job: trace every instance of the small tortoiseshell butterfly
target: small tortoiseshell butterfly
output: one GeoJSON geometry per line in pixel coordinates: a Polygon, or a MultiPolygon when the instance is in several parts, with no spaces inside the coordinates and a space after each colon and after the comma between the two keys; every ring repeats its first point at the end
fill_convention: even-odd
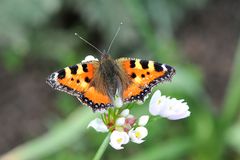
{"type": "Polygon", "coordinates": [[[101,111],[113,106],[114,98],[116,94],[120,95],[121,99],[125,102],[142,101],[143,103],[145,97],[151,92],[151,89],[159,83],[167,80],[171,80],[172,77],[175,73],[175,69],[169,65],[163,64],[156,62],[147,60],[143,60],[132,58],[120,58],[115,60],[111,58],[109,54],[101,52],[101,57],[100,61],[94,60],[77,64],[72,66],[67,67],[53,73],[48,77],[47,82],[53,88],[67,93],[77,97],[82,103],[92,108],[93,111],[101,111]]]}

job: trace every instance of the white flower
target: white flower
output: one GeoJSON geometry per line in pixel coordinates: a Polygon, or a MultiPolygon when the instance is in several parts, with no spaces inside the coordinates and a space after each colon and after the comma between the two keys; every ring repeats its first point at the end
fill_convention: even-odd
{"type": "Polygon", "coordinates": [[[120,114],[121,116],[126,117],[128,116],[130,111],[128,110],[130,109],[124,109],[120,114]]]}
{"type": "Polygon", "coordinates": [[[189,109],[188,111],[189,107],[186,102],[183,101],[185,100],[178,100],[174,98],[172,99],[168,99],[166,105],[163,110],[162,109],[160,113],[158,114],[161,116],[167,118],[171,120],[176,120],[185,118],[189,116],[190,116],[190,112],[189,109]]]}
{"type": "Polygon", "coordinates": [[[153,95],[150,101],[149,108],[149,112],[153,115],[155,116],[159,114],[159,113],[162,108],[161,106],[164,105],[165,101],[166,102],[167,97],[165,96],[161,96],[161,94],[160,90],[157,90],[153,95]]]}
{"type": "Polygon", "coordinates": [[[89,124],[87,128],[92,127],[93,128],[98,132],[108,132],[109,131],[107,127],[102,120],[103,119],[97,118],[93,120],[89,123],[89,124]]]}
{"type": "Polygon", "coordinates": [[[158,89],[153,95],[150,101],[149,111],[153,116],[159,115],[162,117],[167,118],[171,120],[176,120],[188,117],[189,115],[190,117],[190,111],[188,111],[189,107],[186,102],[183,101],[185,100],[178,100],[174,98],[170,99],[170,98],[165,96],[161,96],[161,93],[158,89]]]}
{"type": "Polygon", "coordinates": [[[129,141],[129,137],[127,133],[122,131],[115,131],[117,130],[113,131],[110,137],[110,143],[109,143],[114,149],[119,150],[125,148],[121,146],[124,144],[127,144],[129,141]]]}
{"type": "Polygon", "coordinates": [[[115,124],[118,126],[123,126],[125,123],[125,117],[121,117],[117,119],[115,124]]]}
{"type": "Polygon", "coordinates": [[[145,126],[147,123],[149,119],[149,116],[148,115],[144,115],[140,117],[138,123],[139,126],[145,126]]]}
{"type": "Polygon", "coordinates": [[[132,142],[139,144],[145,141],[142,139],[144,138],[148,135],[148,131],[145,127],[139,126],[141,127],[137,127],[134,131],[133,129],[129,131],[129,138],[130,136],[132,142]]]}
{"type": "Polygon", "coordinates": [[[85,63],[91,61],[98,61],[98,59],[91,55],[87,55],[89,56],[86,56],[84,60],[82,60],[82,63],[85,63]]]}

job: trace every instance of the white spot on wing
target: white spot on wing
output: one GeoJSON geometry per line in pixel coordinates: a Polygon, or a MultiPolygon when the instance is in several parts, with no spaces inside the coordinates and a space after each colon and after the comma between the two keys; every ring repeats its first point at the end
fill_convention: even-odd
{"type": "Polygon", "coordinates": [[[168,70],[165,65],[166,64],[163,64],[161,65],[164,71],[167,71],[168,70]]]}

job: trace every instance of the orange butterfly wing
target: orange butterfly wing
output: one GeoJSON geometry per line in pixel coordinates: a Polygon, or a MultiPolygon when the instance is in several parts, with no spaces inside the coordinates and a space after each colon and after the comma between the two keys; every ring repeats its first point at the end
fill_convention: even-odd
{"type": "Polygon", "coordinates": [[[84,63],[80,63],[73,66],[67,67],[63,69],[53,73],[48,77],[47,82],[47,83],[55,89],[66,92],[67,93],[77,97],[80,101],[88,106],[90,106],[94,111],[104,109],[108,107],[113,106],[110,99],[107,95],[97,91],[95,87],[91,86],[91,83],[95,73],[99,66],[99,62],[97,61],[89,61],[91,62],[84,63]]]}
{"type": "Polygon", "coordinates": [[[172,77],[175,73],[175,69],[169,65],[163,64],[157,62],[145,60],[136,59],[128,58],[121,58],[116,60],[117,63],[120,68],[125,72],[126,72],[129,78],[131,83],[130,84],[123,92],[123,98],[124,102],[131,102],[137,100],[144,101],[144,99],[154,86],[161,82],[165,81],[166,80],[171,80],[172,77]]]}

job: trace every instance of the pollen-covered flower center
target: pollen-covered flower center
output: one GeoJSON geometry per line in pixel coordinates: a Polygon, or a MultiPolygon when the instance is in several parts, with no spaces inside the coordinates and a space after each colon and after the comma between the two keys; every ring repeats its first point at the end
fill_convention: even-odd
{"type": "Polygon", "coordinates": [[[158,99],[157,102],[158,106],[161,102],[161,99],[158,99]]]}
{"type": "Polygon", "coordinates": [[[117,142],[120,143],[124,140],[121,138],[117,138],[117,142]]]}
{"type": "Polygon", "coordinates": [[[141,138],[141,134],[138,130],[135,134],[136,138],[141,138]]]}

